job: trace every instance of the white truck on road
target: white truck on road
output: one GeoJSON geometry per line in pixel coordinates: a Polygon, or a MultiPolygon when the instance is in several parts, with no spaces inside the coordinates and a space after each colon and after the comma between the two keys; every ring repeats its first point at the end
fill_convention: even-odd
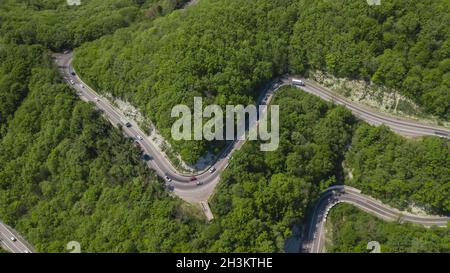
{"type": "Polygon", "coordinates": [[[296,86],[305,86],[305,83],[301,80],[297,79],[293,78],[295,79],[292,79],[292,84],[296,86]]]}

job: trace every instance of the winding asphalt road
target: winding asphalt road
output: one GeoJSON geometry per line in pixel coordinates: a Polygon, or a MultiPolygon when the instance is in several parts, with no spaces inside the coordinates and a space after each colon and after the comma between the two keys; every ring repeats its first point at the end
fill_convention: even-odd
{"type": "Polygon", "coordinates": [[[351,110],[353,114],[368,123],[377,126],[383,124],[388,126],[395,132],[404,136],[413,137],[428,136],[426,135],[450,138],[450,129],[435,126],[427,125],[415,121],[387,115],[357,104],[337,95],[330,90],[319,85],[315,82],[307,79],[303,79],[307,86],[301,88],[305,91],[321,98],[327,101],[331,101],[336,104],[342,105],[351,110]]]}
{"type": "MultiPolygon", "coordinates": [[[[238,140],[230,144],[225,150],[217,159],[212,166],[216,170],[212,172],[204,170],[195,174],[185,174],[178,172],[167,158],[152,141],[133,121],[129,120],[132,124],[131,128],[123,126],[124,133],[128,136],[134,138],[141,147],[145,153],[149,155],[151,159],[148,163],[149,167],[155,170],[160,177],[169,177],[172,181],[168,183],[178,196],[189,202],[198,202],[207,201],[214,190],[214,188],[218,181],[220,173],[226,168],[233,152],[237,150],[244,144],[245,140],[238,140]],[[197,185],[197,181],[201,181],[201,185],[197,185]],[[140,135],[143,139],[138,139],[140,135]]],[[[367,122],[374,125],[384,124],[390,127],[394,131],[402,135],[409,136],[420,136],[431,135],[449,138],[450,134],[450,129],[421,124],[413,121],[388,116],[355,104],[335,95],[329,90],[318,85],[314,82],[304,79],[307,85],[300,88],[307,92],[318,96],[325,100],[334,102],[343,105],[348,108],[357,116],[367,122]]],[[[115,125],[119,124],[127,118],[106,99],[103,98],[79,78],[71,65],[72,59],[72,53],[66,54],[56,54],[56,59],[61,72],[64,76],[67,82],[74,81],[72,85],[76,90],[81,99],[95,103],[98,108],[103,111],[106,117],[115,125]]],[[[291,78],[285,77],[283,78],[278,78],[268,84],[260,94],[257,105],[267,105],[270,101],[275,93],[280,87],[291,84],[291,78]]],[[[253,128],[256,124],[251,124],[249,128],[253,128]]]]}
{"type": "Polygon", "coordinates": [[[340,203],[346,203],[351,204],[381,219],[388,221],[396,221],[401,223],[408,222],[428,227],[434,226],[443,227],[447,227],[450,217],[432,216],[419,216],[399,211],[384,204],[377,200],[363,194],[358,190],[354,188],[346,186],[334,186],[326,190],[322,195],[313,211],[308,223],[301,246],[301,252],[318,253],[324,252],[325,244],[325,224],[330,210],[336,205],[340,203]]]}
{"type": "MultiPolygon", "coordinates": [[[[128,119],[107,100],[103,98],[96,92],[78,77],[71,64],[72,60],[72,53],[66,54],[55,54],[56,60],[59,68],[66,81],[75,89],[79,97],[84,100],[95,104],[97,108],[101,110],[109,121],[114,125],[122,124],[125,119],[133,125],[129,127],[122,126],[124,134],[135,139],[136,143],[142,148],[143,152],[151,158],[148,162],[148,166],[156,171],[159,176],[165,179],[169,188],[173,189],[176,195],[189,202],[197,203],[202,202],[207,202],[219,180],[220,173],[227,167],[230,159],[233,152],[239,149],[245,143],[245,139],[235,141],[230,144],[226,148],[210,168],[204,170],[194,174],[185,174],[178,172],[167,158],[144,132],[133,121],[128,119]],[[169,183],[165,177],[169,177],[171,181],[169,183]],[[197,182],[201,183],[199,186],[197,182]]],[[[268,84],[259,99],[260,104],[265,104],[269,103],[275,91],[288,82],[287,79],[279,79],[275,85],[268,84]]],[[[254,124],[250,124],[249,128],[253,128],[257,123],[257,120],[254,124]]]]}
{"type": "MultiPolygon", "coordinates": [[[[72,66],[72,53],[54,55],[60,71],[67,83],[75,89],[77,94],[82,100],[94,103],[97,107],[113,125],[123,124],[124,119],[131,123],[130,127],[122,126],[124,134],[135,139],[136,143],[150,159],[147,163],[149,167],[156,171],[157,175],[166,179],[166,186],[181,198],[188,202],[201,204],[208,218],[212,220],[212,214],[208,206],[208,199],[212,195],[220,177],[221,172],[227,167],[232,154],[245,143],[245,139],[237,140],[230,144],[211,166],[215,170],[207,169],[194,174],[185,174],[178,172],[167,158],[144,132],[133,121],[129,120],[106,99],[102,97],[79,78],[72,66]],[[197,182],[201,182],[199,186],[197,182]]],[[[323,250],[324,223],[329,209],[338,202],[345,202],[350,203],[387,220],[396,220],[407,221],[427,226],[434,225],[443,226],[447,225],[448,217],[422,217],[404,214],[379,202],[348,188],[327,190],[318,203],[309,226],[306,237],[303,243],[303,251],[314,252],[319,252],[323,250]]],[[[420,136],[431,135],[449,138],[450,130],[434,126],[426,125],[413,121],[385,115],[348,101],[344,98],[337,96],[331,91],[310,80],[302,79],[307,84],[300,89],[329,101],[343,105],[352,111],[356,116],[369,123],[375,125],[385,124],[398,133],[405,136],[420,136]]],[[[280,87],[291,84],[291,77],[280,77],[269,83],[262,92],[257,102],[258,105],[269,104],[274,94],[280,87]]],[[[30,248],[26,247],[24,242],[22,238],[14,244],[7,242],[7,248],[13,252],[31,252],[30,248]]],[[[9,231],[0,225],[0,239],[8,238],[9,231]]],[[[257,123],[249,125],[249,129],[254,127],[257,123]]]]}
{"type": "MultiPolygon", "coordinates": [[[[446,227],[450,218],[437,216],[433,217],[423,217],[410,214],[391,208],[372,198],[361,194],[359,190],[353,188],[340,186],[331,188],[324,193],[317,204],[307,229],[305,238],[302,243],[302,252],[319,253],[324,252],[325,244],[325,224],[328,213],[334,206],[340,203],[348,203],[353,205],[384,220],[390,221],[409,222],[429,227],[434,225],[442,227],[446,227]]],[[[377,126],[383,124],[388,126],[395,132],[401,135],[409,137],[432,136],[436,136],[448,139],[450,138],[450,130],[444,128],[422,124],[414,121],[391,116],[377,112],[360,105],[353,103],[342,97],[336,95],[331,91],[319,85],[314,81],[303,79],[306,84],[302,89],[327,101],[342,105],[351,110],[354,115],[370,124],[377,126]]]]}
{"type": "MultiPolygon", "coordinates": [[[[75,88],[79,97],[84,100],[95,104],[97,108],[101,110],[109,121],[114,125],[122,124],[124,119],[128,121],[133,125],[129,127],[122,126],[123,132],[129,137],[135,139],[135,143],[140,146],[144,153],[148,155],[150,159],[147,164],[151,168],[161,177],[165,179],[168,185],[188,201],[204,201],[208,200],[193,195],[192,197],[188,194],[183,195],[182,193],[193,191],[195,192],[202,188],[208,184],[217,181],[221,171],[226,168],[228,161],[226,157],[219,158],[214,165],[217,171],[211,172],[205,170],[194,175],[179,173],[167,158],[152,141],[138,126],[135,122],[127,118],[106,99],[103,98],[79,78],[77,74],[73,75],[74,71],[71,65],[72,55],[67,53],[66,55],[57,55],[58,64],[67,82],[75,88]],[[197,186],[197,181],[201,181],[203,185],[197,186]],[[166,176],[170,178],[171,182],[167,182],[166,176]],[[195,177],[196,180],[191,182],[195,177]],[[74,84],[70,82],[72,80],[74,84]]],[[[240,145],[239,143],[235,143],[229,150],[240,145]]]]}
{"type": "MultiPolygon", "coordinates": [[[[194,175],[182,174],[175,169],[170,162],[155,146],[134,123],[130,128],[124,127],[124,133],[131,137],[143,136],[143,140],[138,140],[145,153],[151,156],[152,160],[147,163],[162,177],[169,176],[172,180],[171,185],[178,196],[189,202],[200,202],[204,208],[215,187],[219,180],[219,175],[227,166],[233,152],[238,149],[244,144],[246,140],[238,140],[229,145],[213,165],[216,170],[212,172],[205,171],[195,174],[197,180],[192,182],[194,175]],[[203,184],[199,186],[195,182],[200,180],[203,184]]],[[[367,196],[360,194],[357,190],[346,187],[326,191],[318,203],[303,244],[303,251],[314,252],[319,252],[323,250],[324,225],[328,209],[340,202],[350,203],[386,220],[393,220],[406,221],[427,226],[435,225],[447,226],[448,217],[421,217],[402,213],[367,196]]],[[[423,136],[430,135],[449,138],[450,130],[443,128],[418,123],[414,121],[388,116],[356,104],[336,95],[331,91],[310,80],[302,79],[307,84],[299,88],[323,99],[345,106],[361,119],[373,125],[385,124],[399,134],[406,136],[423,136]]],[[[125,117],[105,99],[100,99],[99,95],[79,78],[71,65],[72,53],[57,56],[57,61],[63,74],[68,82],[73,81],[73,86],[82,99],[93,102],[100,108],[114,125],[120,123],[125,117]]],[[[288,77],[275,79],[265,87],[257,101],[257,105],[269,104],[273,96],[280,87],[291,84],[292,80],[288,77]]],[[[204,213],[212,215],[206,208],[204,213]]],[[[250,128],[256,125],[251,123],[250,128]]]]}

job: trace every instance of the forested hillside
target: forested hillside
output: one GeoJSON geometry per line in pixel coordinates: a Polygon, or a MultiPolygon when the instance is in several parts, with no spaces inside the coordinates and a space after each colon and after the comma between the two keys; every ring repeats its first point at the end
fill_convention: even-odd
{"type": "Polygon", "coordinates": [[[329,240],[326,251],[329,253],[337,252],[346,253],[368,253],[367,244],[373,240],[380,243],[382,253],[450,253],[450,227],[446,228],[426,228],[410,224],[400,224],[393,222],[386,222],[359,210],[348,204],[343,204],[334,208],[331,212],[328,221],[329,232],[327,236],[329,240]]]}
{"type": "MultiPolygon", "coordinates": [[[[82,0],[82,6],[67,6],[64,0],[3,0],[0,9],[0,219],[18,230],[38,251],[63,252],[68,241],[79,241],[84,252],[281,252],[294,224],[305,224],[306,210],[313,205],[322,190],[335,183],[346,183],[398,208],[414,205],[433,213],[450,214],[449,142],[431,136],[418,140],[405,140],[383,127],[375,128],[356,120],[348,110],[325,102],[296,88],[285,87],[277,93],[273,103],[280,105],[280,147],[277,151],[263,153],[256,142],[248,142],[234,155],[229,167],[221,175],[221,181],[211,203],[215,218],[209,225],[196,217],[192,207],[169,195],[153,172],[145,166],[138,149],[116,129],[111,126],[92,105],[79,100],[61,79],[50,59],[50,51],[75,47],[75,66],[81,77],[100,92],[110,92],[129,101],[143,111],[187,162],[192,163],[213,147],[207,142],[175,142],[170,139],[171,107],[180,103],[192,105],[194,96],[202,96],[205,103],[230,104],[252,104],[264,84],[273,77],[286,73],[305,73],[310,69],[324,70],[336,75],[371,80],[399,90],[442,118],[449,118],[450,91],[449,1],[393,0],[378,6],[368,6],[365,0],[202,0],[194,7],[169,13],[185,4],[185,0],[82,0]]],[[[343,228],[335,234],[335,252],[361,250],[360,242],[372,238],[364,230],[377,230],[390,251],[448,251],[448,231],[425,230],[410,226],[386,225],[362,215],[353,216],[359,232],[349,239],[348,231],[355,227],[341,218],[355,213],[337,208],[335,226],[343,228]],[[399,241],[401,233],[421,239],[414,243],[399,241]]]]}
{"type": "Polygon", "coordinates": [[[291,54],[292,68],[297,72],[304,68],[321,69],[340,77],[363,78],[398,90],[403,94],[419,103],[431,113],[450,120],[450,2],[446,0],[396,0],[382,1],[381,6],[369,6],[365,0],[302,0],[299,11],[300,18],[295,25],[291,39],[291,54]]]}
{"type": "MultiPolygon", "coordinates": [[[[433,213],[449,214],[448,200],[450,183],[448,173],[450,155],[448,151],[448,141],[437,138],[426,138],[422,141],[408,140],[395,135],[385,127],[376,128],[361,122],[357,122],[348,110],[326,103],[314,96],[305,93],[296,88],[284,88],[277,93],[273,104],[284,105],[280,109],[280,148],[273,152],[261,152],[256,142],[248,142],[234,155],[229,167],[222,174],[220,183],[211,203],[217,220],[207,228],[214,231],[207,240],[212,241],[208,251],[268,252],[283,251],[285,241],[291,234],[293,224],[304,224],[307,209],[314,205],[319,194],[330,185],[337,183],[345,183],[361,189],[366,193],[398,208],[404,209],[413,204],[433,213]],[[345,179],[343,167],[349,167],[353,174],[353,179],[345,179]],[[347,163],[341,164],[345,157],[347,163]]],[[[432,244],[441,231],[430,234],[425,234],[421,243],[432,244]]],[[[407,225],[398,228],[412,233],[418,230],[423,233],[424,229],[407,225]]],[[[445,241],[435,246],[441,252],[445,241]]],[[[393,247],[385,251],[401,251],[393,247]]],[[[365,220],[356,221],[358,226],[365,222],[365,220]]],[[[382,224],[377,222],[382,232],[384,232],[382,224]]],[[[352,228],[350,220],[346,225],[352,228]]]]}
{"type": "Polygon", "coordinates": [[[28,90],[28,81],[34,68],[49,62],[49,60],[44,47],[38,45],[32,46],[8,44],[2,44],[0,40],[0,138],[5,134],[7,122],[13,115],[15,111],[22,101],[27,96],[28,90]]]}
{"type": "Polygon", "coordinates": [[[11,120],[6,134],[0,142],[0,219],[20,231],[33,245],[39,252],[64,252],[66,244],[70,241],[80,241],[83,252],[166,252],[187,251],[193,248],[190,242],[193,238],[198,222],[180,201],[171,198],[165,191],[163,185],[142,161],[139,150],[116,129],[109,124],[93,106],[79,100],[65,83],[60,83],[56,71],[48,67],[42,66],[33,70],[28,86],[30,92],[11,120]]]}
{"type": "Polygon", "coordinates": [[[421,140],[415,141],[407,140],[394,134],[387,127],[372,127],[364,124],[356,130],[351,147],[346,156],[347,165],[352,173],[353,179],[348,180],[348,184],[354,186],[371,195],[395,206],[404,209],[414,205],[436,214],[450,214],[450,177],[449,173],[450,159],[450,149],[448,140],[432,137],[426,137],[421,140]]]}
{"type": "Polygon", "coordinates": [[[283,105],[280,111],[280,148],[273,152],[261,152],[255,142],[249,142],[235,155],[229,167],[222,175],[218,190],[212,201],[212,206],[217,218],[216,227],[220,232],[215,236],[219,239],[211,245],[211,251],[228,252],[283,252],[285,240],[291,235],[293,224],[304,224],[306,209],[315,202],[320,192],[339,179],[340,167],[339,163],[343,156],[344,148],[350,141],[355,120],[348,110],[328,104],[313,96],[302,92],[295,88],[285,88],[277,94],[273,103],[283,105]]]}
{"type": "Polygon", "coordinates": [[[148,21],[154,18],[168,13],[177,8],[181,7],[188,0],[81,0],[81,5],[69,6],[66,0],[2,0],[0,6],[0,36],[6,43],[27,44],[40,44],[56,51],[80,46],[84,42],[96,39],[104,35],[113,33],[116,29],[129,26],[136,21],[148,21]]]}
{"type": "MultiPolygon", "coordinates": [[[[202,224],[193,214],[192,208],[167,194],[161,182],[142,161],[140,151],[116,129],[111,126],[92,105],[80,101],[66,84],[62,82],[50,58],[50,49],[66,48],[88,40],[94,39],[132,22],[127,16],[131,14],[138,14],[137,6],[160,2],[152,1],[83,1],[84,5],[77,7],[68,7],[64,1],[8,1],[1,2],[0,9],[0,181],[0,219],[16,229],[40,252],[64,252],[68,241],[79,241],[83,252],[163,252],[194,251],[192,242],[202,224]],[[127,24],[111,22],[116,19],[127,24]],[[105,28],[98,28],[99,24],[105,28]]],[[[164,1],[161,7],[140,8],[138,13],[154,9],[162,14],[180,5],[181,1],[164,1]]]]}
{"type": "MultiPolygon", "coordinates": [[[[368,6],[366,1],[342,0],[338,1],[324,0],[261,0],[257,1],[235,0],[203,0],[193,8],[180,11],[155,21],[147,27],[122,30],[95,42],[85,44],[76,51],[75,66],[82,77],[99,90],[124,98],[140,108],[156,125],[165,137],[170,140],[170,112],[173,106],[179,103],[192,104],[192,96],[203,96],[210,102],[223,104],[252,103],[264,84],[272,77],[285,73],[306,73],[309,69],[326,71],[341,76],[371,80],[395,89],[424,106],[429,112],[448,119],[450,111],[450,40],[448,24],[450,20],[450,3],[445,0],[431,1],[424,0],[412,1],[396,0],[387,2],[380,6],[368,6]]],[[[171,142],[175,148],[188,163],[193,163],[210,148],[206,142],[171,142]]]]}
{"type": "Polygon", "coordinates": [[[156,125],[165,138],[169,140],[187,163],[193,163],[208,150],[207,142],[201,141],[177,142],[171,141],[170,128],[174,120],[170,116],[172,107],[180,103],[193,105],[193,96],[204,96],[205,103],[228,104],[248,104],[253,103],[262,85],[276,74],[283,73],[286,69],[289,31],[292,27],[296,14],[293,4],[283,0],[271,1],[201,1],[194,7],[176,12],[155,22],[150,28],[134,32],[129,30],[118,31],[112,36],[105,37],[94,43],[84,45],[75,52],[75,67],[82,78],[99,90],[106,90],[117,96],[125,98],[141,109],[156,125]]]}
{"type": "Polygon", "coordinates": [[[159,16],[166,14],[177,8],[181,7],[188,0],[82,0],[82,6],[69,6],[65,0],[2,0],[0,6],[0,136],[4,135],[6,128],[6,123],[28,93],[27,83],[33,69],[42,64],[46,65],[50,61],[48,49],[55,51],[72,48],[80,45],[84,42],[96,39],[106,34],[112,33],[119,28],[126,27],[137,21],[144,24],[159,16]]]}

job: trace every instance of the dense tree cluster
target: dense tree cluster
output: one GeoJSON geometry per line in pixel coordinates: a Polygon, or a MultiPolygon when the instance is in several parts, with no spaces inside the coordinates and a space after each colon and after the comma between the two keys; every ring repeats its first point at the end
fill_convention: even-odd
{"type": "MultiPolygon", "coordinates": [[[[128,100],[141,109],[156,125],[165,137],[170,140],[170,112],[173,106],[180,103],[191,105],[193,96],[202,96],[212,103],[225,104],[252,103],[261,90],[261,85],[273,77],[287,72],[304,73],[309,69],[319,69],[341,76],[371,80],[399,90],[424,106],[432,113],[448,118],[450,107],[449,77],[450,69],[449,32],[448,23],[450,14],[448,1],[390,1],[380,6],[368,6],[366,1],[266,0],[255,1],[237,0],[203,0],[193,8],[174,13],[143,27],[123,30],[94,42],[85,44],[76,52],[75,65],[82,77],[99,90],[104,90],[128,100]]],[[[170,142],[187,162],[192,163],[212,148],[206,142],[170,142]]]]}
{"type": "Polygon", "coordinates": [[[59,83],[57,72],[44,66],[34,69],[28,86],[30,92],[11,120],[6,134],[0,142],[0,219],[19,230],[39,251],[63,252],[68,241],[80,241],[83,251],[108,252],[160,252],[189,251],[191,247],[190,242],[199,221],[189,216],[189,209],[178,200],[170,198],[161,183],[142,161],[140,153],[130,140],[124,138],[119,130],[113,128],[92,106],[77,99],[66,84],[59,83]]]}
{"type": "MultiPolygon", "coordinates": [[[[112,36],[103,37],[96,42],[84,45],[76,52],[75,67],[84,79],[94,87],[127,99],[140,108],[155,124],[166,139],[171,140],[170,127],[173,122],[171,118],[171,109],[176,105],[181,103],[193,106],[193,96],[201,96],[205,98],[205,103],[228,104],[252,104],[262,85],[274,75],[286,71],[288,38],[296,13],[289,1],[282,0],[272,1],[218,1],[214,1],[202,1],[191,9],[175,12],[168,16],[155,21],[150,28],[134,32],[126,29],[117,32],[112,36]]],[[[175,148],[187,162],[193,163],[208,150],[208,144],[202,141],[177,142],[171,141],[175,148]]]]}
{"type": "MultiPolygon", "coordinates": [[[[103,15],[99,9],[88,10],[96,6],[108,13],[107,8],[111,5],[121,12],[132,1],[83,1],[87,6],[67,8],[64,1],[3,1],[0,7],[0,125],[2,129],[0,139],[0,219],[18,230],[38,251],[64,252],[68,241],[80,241],[82,251],[109,252],[164,252],[193,251],[191,242],[199,234],[196,230],[203,225],[194,215],[192,208],[169,196],[160,182],[142,161],[140,153],[118,130],[113,128],[92,106],[78,100],[65,83],[62,83],[53,65],[47,48],[57,49],[98,37],[120,26],[103,22],[109,28],[106,32],[100,28],[94,36],[81,34],[76,42],[65,36],[76,37],[74,29],[67,30],[63,16],[77,18],[82,25],[77,29],[89,31],[86,24],[99,22],[115,12],[103,15]]],[[[162,1],[162,5],[170,5],[175,8],[184,1],[162,1]]]]}
{"type": "MultiPolygon", "coordinates": [[[[325,102],[298,89],[285,87],[276,94],[274,104],[280,105],[280,148],[273,152],[260,152],[258,142],[248,142],[234,155],[211,202],[216,219],[208,225],[197,219],[190,207],[167,194],[156,176],[142,162],[140,152],[91,105],[78,100],[61,80],[50,61],[48,49],[59,50],[77,46],[75,64],[82,77],[99,90],[127,99],[142,110],[188,162],[194,162],[208,150],[217,146],[204,142],[175,142],[170,139],[171,107],[182,102],[192,106],[194,96],[202,96],[207,103],[225,104],[252,104],[268,79],[286,72],[302,73],[310,69],[323,69],[336,75],[370,79],[398,89],[420,102],[432,112],[448,118],[448,40],[448,3],[440,0],[429,3],[424,0],[386,3],[379,7],[368,7],[365,1],[259,0],[202,0],[196,7],[162,16],[187,2],[182,0],[82,0],[83,5],[70,7],[62,0],[4,0],[0,10],[0,219],[18,230],[40,251],[63,252],[68,241],[80,241],[83,251],[122,252],[148,252],[229,251],[270,252],[281,251],[293,225],[303,224],[307,208],[314,204],[320,192],[331,184],[345,182],[397,207],[404,208],[414,204],[433,212],[448,214],[450,210],[448,166],[450,162],[448,141],[431,137],[418,141],[410,141],[397,136],[384,127],[376,128],[357,122],[348,110],[325,102]],[[353,179],[345,181],[343,166],[352,172],[353,179]],[[420,8],[423,12],[419,14],[411,12],[420,8]]],[[[436,236],[448,239],[448,233],[427,232],[407,226],[385,228],[377,221],[390,251],[444,251],[439,242],[434,249],[425,242],[436,242],[436,236]],[[421,242],[396,244],[400,232],[417,235],[421,242]]],[[[353,243],[365,240],[367,236],[358,234],[357,240],[336,234],[336,251],[356,249],[353,243]]]]}
{"type": "Polygon", "coordinates": [[[435,137],[427,137],[417,141],[409,141],[392,133],[387,127],[372,127],[364,123],[356,130],[351,147],[346,156],[347,164],[354,178],[347,183],[354,186],[373,196],[400,208],[406,208],[410,205],[415,205],[434,213],[445,214],[450,214],[450,178],[449,174],[450,158],[450,152],[449,141],[435,137]]]}
{"type": "Polygon", "coordinates": [[[380,243],[382,253],[450,253],[450,226],[447,228],[440,228],[436,227],[430,228],[426,228],[410,224],[402,224],[382,221],[374,216],[365,213],[350,205],[343,204],[336,207],[332,210],[328,219],[329,233],[327,236],[330,242],[326,250],[327,252],[360,253],[366,253],[372,251],[367,249],[367,244],[372,241],[376,241],[380,243]]]}
{"type": "Polygon", "coordinates": [[[26,44],[41,44],[55,51],[79,46],[84,42],[96,39],[104,35],[113,33],[116,29],[129,26],[136,21],[146,21],[167,13],[182,6],[188,0],[81,0],[81,5],[69,6],[66,0],[2,0],[0,7],[0,35],[7,43],[26,44]]]}
{"type": "Polygon", "coordinates": [[[337,76],[368,79],[395,89],[424,106],[430,112],[446,119],[450,118],[450,12],[450,3],[446,0],[429,1],[425,0],[399,0],[385,1],[379,6],[369,6],[365,0],[342,0],[338,1],[320,0],[302,0],[299,9],[300,18],[294,28],[291,40],[291,63],[294,70],[299,71],[309,68],[325,70],[337,76]]]}
{"type": "Polygon", "coordinates": [[[5,133],[7,122],[12,116],[17,108],[28,93],[28,81],[33,69],[44,63],[48,63],[48,59],[46,55],[46,49],[37,45],[33,46],[6,44],[2,44],[0,41],[0,137],[5,133]]]}
{"type": "Polygon", "coordinates": [[[350,142],[354,123],[354,119],[349,111],[340,107],[334,107],[313,96],[294,88],[287,88],[278,93],[273,103],[282,105],[280,116],[281,132],[279,149],[273,152],[261,152],[258,143],[250,142],[234,155],[229,168],[222,174],[218,192],[212,201],[212,207],[217,217],[216,228],[221,231],[216,234],[217,240],[211,246],[210,251],[233,252],[283,252],[285,240],[291,235],[293,225],[303,223],[307,207],[314,203],[320,192],[339,179],[339,159],[343,156],[344,146],[350,142]]]}
{"type": "MultiPolygon", "coordinates": [[[[264,252],[283,251],[284,242],[291,233],[292,225],[304,223],[306,209],[314,204],[319,193],[332,184],[344,182],[361,189],[365,192],[399,208],[404,208],[411,204],[421,206],[430,212],[448,214],[448,206],[449,186],[448,169],[450,157],[448,150],[448,141],[433,137],[426,138],[421,141],[409,140],[397,136],[386,127],[373,127],[361,122],[357,123],[349,111],[340,107],[333,107],[317,98],[294,88],[285,88],[277,93],[274,104],[282,105],[280,119],[280,148],[273,152],[260,152],[258,143],[249,142],[233,156],[230,166],[222,175],[218,190],[212,201],[212,207],[216,216],[216,222],[208,228],[216,230],[209,251],[249,251],[264,252]],[[353,180],[344,180],[342,166],[350,168],[353,173],[353,180]],[[341,164],[345,157],[346,164],[341,164]]],[[[439,233],[431,233],[421,239],[422,244],[431,244],[439,233]]],[[[444,251],[441,244],[435,247],[440,251],[444,251]]],[[[392,247],[388,251],[401,251],[392,247]]],[[[405,226],[406,231],[411,227],[405,226]]]]}

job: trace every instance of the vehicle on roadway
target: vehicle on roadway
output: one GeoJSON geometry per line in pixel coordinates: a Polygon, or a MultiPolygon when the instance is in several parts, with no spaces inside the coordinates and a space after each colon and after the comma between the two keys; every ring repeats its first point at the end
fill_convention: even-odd
{"type": "Polygon", "coordinates": [[[196,184],[198,186],[202,185],[205,183],[201,181],[197,181],[196,184]]]}
{"type": "Polygon", "coordinates": [[[16,242],[18,240],[14,237],[10,237],[11,241],[16,242]]]}
{"type": "Polygon", "coordinates": [[[97,102],[99,102],[99,98],[98,97],[94,97],[94,100],[97,102]]]}
{"type": "Polygon", "coordinates": [[[197,178],[196,177],[192,177],[191,176],[190,181],[197,181],[197,178]]]}
{"type": "Polygon", "coordinates": [[[75,72],[71,72],[71,75],[74,76],[77,74],[75,72]]]}
{"type": "Polygon", "coordinates": [[[164,177],[167,182],[171,182],[172,180],[168,175],[164,175],[166,176],[164,177]]]}
{"type": "Polygon", "coordinates": [[[216,170],[216,168],[215,167],[211,167],[209,170],[210,173],[214,173],[216,170]]]}
{"type": "Polygon", "coordinates": [[[121,123],[125,126],[129,128],[132,127],[131,123],[127,120],[122,118],[121,121],[121,123]]]}
{"type": "Polygon", "coordinates": [[[70,83],[73,85],[76,83],[72,80],[70,80],[70,83]]]}
{"type": "Polygon", "coordinates": [[[437,134],[437,136],[446,138],[450,136],[448,134],[436,131],[434,132],[436,136],[437,134]]]}
{"type": "Polygon", "coordinates": [[[139,135],[136,135],[136,137],[137,139],[142,141],[143,139],[143,137],[139,135]]]}
{"type": "Polygon", "coordinates": [[[296,86],[305,86],[305,84],[302,80],[296,79],[292,79],[292,84],[296,86]]]}
{"type": "Polygon", "coordinates": [[[167,183],[166,186],[166,188],[170,191],[174,191],[175,190],[175,186],[171,184],[167,183]]]}

